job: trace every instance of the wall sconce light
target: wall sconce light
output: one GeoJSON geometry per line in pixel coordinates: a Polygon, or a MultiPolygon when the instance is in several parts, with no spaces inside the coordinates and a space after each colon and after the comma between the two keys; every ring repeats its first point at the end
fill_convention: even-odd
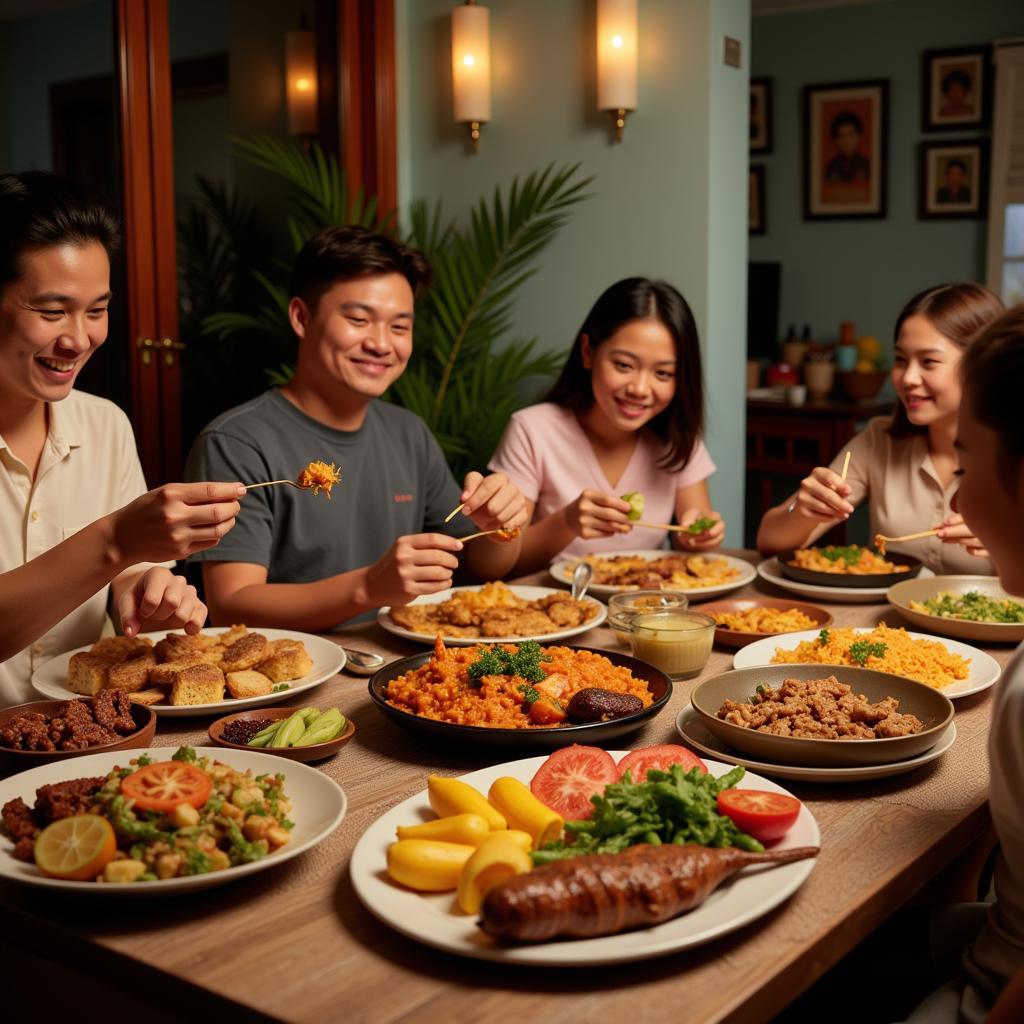
{"type": "Polygon", "coordinates": [[[315,136],[317,131],[317,72],[314,31],[305,28],[286,32],[285,40],[285,63],[288,134],[298,136],[315,136]]]}
{"type": "Polygon", "coordinates": [[[637,109],[637,37],[638,31],[637,0],[597,0],[597,109],[610,111],[613,119],[615,140],[621,143],[627,113],[637,109]]]}
{"type": "Polygon", "coordinates": [[[489,9],[476,4],[475,0],[466,0],[465,4],[454,9],[451,17],[454,120],[468,124],[473,153],[478,151],[481,125],[491,120],[489,17],[489,9]]]}

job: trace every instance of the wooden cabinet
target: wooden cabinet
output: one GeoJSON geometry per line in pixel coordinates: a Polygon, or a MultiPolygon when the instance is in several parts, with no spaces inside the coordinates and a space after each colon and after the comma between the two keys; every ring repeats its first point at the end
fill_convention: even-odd
{"type": "MultiPolygon", "coordinates": [[[[793,406],[780,401],[747,400],[746,461],[747,512],[745,527],[745,545],[753,547],[759,521],[764,512],[797,488],[801,479],[816,466],[827,465],[869,418],[891,412],[894,400],[889,397],[857,402],[841,399],[810,400],[804,406],[793,406]]],[[[828,542],[846,543],[846,524],[841,524],[827,534],[828,542]]]]}

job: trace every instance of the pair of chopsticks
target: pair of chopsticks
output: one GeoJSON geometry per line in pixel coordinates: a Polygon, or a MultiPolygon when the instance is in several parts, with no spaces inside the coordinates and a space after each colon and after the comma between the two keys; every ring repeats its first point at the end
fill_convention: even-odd
{"type": "Polygon", "coordinates": [[[264,487],[283,484],[299,489],[305,490],[306,488],[291,480],[285,479],[279,480],[269,481],[245,485],[245,490],[247,491],[264,487]]]}
{"type": "Polygon", "coordinates": [[[892,537],[876,534],[874,538],[874,543],[876,547],[879,542],[885,543],[910,541],[938,535],[941,528],[937,528],[901,536],[892,537]]]}
{"type": "Polygon", "coordinates": [[[636,527],[643,527],[674,532],[689,533],[689,527],[675,524],[658,524],[640,520],[630,521],[630,525],[636,527]]]}
{"type": "MultiPolygon", "coordinates": [[[[847,475],[852,453],[850,450],[846,450],[844,461],[840,476],[842,481],[846,480],[847,475]]],[[[798,503],[798,497],[794,497],[785,510],[787,514],[795,511],[798,503]]]]}

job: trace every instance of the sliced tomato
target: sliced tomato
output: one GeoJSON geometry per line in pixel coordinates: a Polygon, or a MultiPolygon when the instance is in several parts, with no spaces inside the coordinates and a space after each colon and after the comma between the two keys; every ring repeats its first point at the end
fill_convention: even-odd
{"type": "Polygon", "coordinates": [[[567,820],[589,819],[593,811],[590,796],[603,793],[606,785],[617,780],[615,761],[604,749],[572,744],[555,752],[542,764],[531,781],[531,791],[543,803],[567,820]]]}
{"type": "Polygon", "coordinates": [[[702,774],[707,774],[707,769],[702,760],[686,748],[676,744],[661,744],[635,750],[624,756],[617,766],[618,778],[622,777],[625,771],[630,771],[633,782],[644,782],[650,769],[666,770],[673,764],[681,764],[685,772],[697,767],[702,774]]]}
{"type": "Polygon", "coordinates": [[[796,798],[781,793],[746,789],[726,789],[719,793],[717,799],[718,811],[731,818],[740,830],[763,842],[769,842],[780,838],[788,832],[799,816],[801,804],[796,798]]]}
{"type": "Polygon", "coordinates": [[[136,810],[167,812],[182,804],[188,804],[196,808],[202,807],[209,799],[212,789],[212,781],[201,769],[189,763],[177,761],[155,762],[140,769],[123,779],[120,790],[126,798],[134,800],[136,810]]]}

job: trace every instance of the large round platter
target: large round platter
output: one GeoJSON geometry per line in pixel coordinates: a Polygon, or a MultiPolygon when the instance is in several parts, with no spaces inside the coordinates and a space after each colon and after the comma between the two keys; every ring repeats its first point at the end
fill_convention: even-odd
{"type": "MultiPolygon", "coordinates": [[[[346,661],[344,650],[329,640],[314,635],[292,630],[256,627],[250,632],[258,632],[270,641],[287,638],[302,641],[314,664],[312,670],[305,676],[290,682],[287,689],[261,696],[237,699],[229,697],[214,703],[178,706],[167,704],[150,705],[159,716],[174,717],[233,712],[268,705],[289,699],[296,694],[321,684],[341,671],[346,661]]],[[[66,684],[70,659],[73,654],[90,650],[88,645],[59,655],[41,664],[32,674],[31,681],[36,691],[45,696],[56,699],[70,699],[80,696],[69,689],[66,684]]],[[[156,643],[173,630],[143,634],[156,643]]],[[[200,631],[205,635],[216,635],[227,630],[212,628],[200,631]]]]}
{"type": "Polygon", "coordinates": [[[790,737],[754,730],[720,719],[717,713],[727,699],[742,704],[751,699],[759,686],[778,687],[787,679],[814,680],[832,673],[816,665],[772,665],[721,673],[701,681],[691,693],[691,703],[707,728],[734,750],[760,760],[780,764],[825,768],[862,766],[904,761],[920,755],[935,745],[955,714],[952,703],[938,691],[903,677],[863,668],[839,668],[834,673],[840,683],[848,684],[856,695],[862,694],[873,704],[891,696],[898,701],[900,713],[916,715],[924,727],[916,734],[874,739],[834,739],[790,737]]]}
{"type": "MultiPolygon", "coordinates": [[[[826,586],[800,582],[783,576],[777,558],[773,556],[762,561],[757,567],[757,574],[767,582],[782,589],[809,597],[836,603],[882,603],[886,602],[887,586],[856,588],[852,587],[826,586]]],[[[928,568],[923,567],[918,575],[919,580],[935,575],[928,568]]]]}
{"type": "MultiPolygon", "coordinates": [[[[736,598],[712,602],[702,607],[701,611],[714,617],[716,613],[741,613],[756,609],[769,609],[780,611],[794,609],[799,610],[815,622],[815,628],[824,628],[832,624],[833,616],[826,610],[816,605],[785,599],[755,596],[747,598],[736,598]]],[[[720,624],[715,628],[715,642],[724,647],[739,648],[767,637],[783,635],[785,633],[759,633],[736,630],[720,624]]]]}
{"type": "Polygon", "coordinates": [[[392,662],[377,672],[369,682],[369,694],[374,705],[387,717],[398,725],[446,747],[453,744],[486,746],[508,750],[553,750],[573,743],[590,744],[605,742],[633,731],[664,709],[672,694],[672,683],[667,675],[650,664],[618,652],[581,647],[569,647],[575,651],[586,651],[603,656],[615,665],[627,668],[634,677],[645,681],[653,697],[652,704],[638,713],[611,720],[555,727],[535,727],[520,729],[494,728],[456,724],[423,717],[402,710],[389,704],[384,695],[387,684],[401,675],[425,664],[433,657],[432,653],[424,653],[392,662]]]}
{"type": "Polygon", "coordinates": [[[907,563],[907,570],[900,572],[864,574],[829,573],[800,567],[790,564],[791,560],[795,555],[795,551],[791,549],[779,553],[776,557],[780,572],[789,579],[808,584],[841,588],[872,589],[885,588],[918,575],[923,567],[921,560],[911,556],[893,553],[891,557],[898,560],[897,564],[907,563]]]}
{"type": "MultiPolygon", "coordinates": [[[[998,662],[988,654],[974,647],[955,640],[943,640],[945,647],[951,652],[971,660],[968,678],[945,687],[938,691],[952,700],[966,697],[990,688],[999,678],[1001,671],[998,662]]],[[[801,642],[814,639],[819,633],[815,629],[796,633],[782,634],[759,641],[737,651],[733,659],[733,668],[741,669],[770,665],[775,668],[787,667],[771,663],[777,648],[794,650],[801,642]]],[[[935,641],[936,637],[909,631],[906,635],[912,639],[935,641]]],[[[845,667],[815,663],[817,668],[826,669],[826,675],[845,667]]],[[[868,627],[856,629],[858,633],[872,632],[868,627]]]]}
{"type": "Polygon", "coordinates": [[[768,761],[755,759],[733,750],[709,730],[700,716],[692,706],[682,708],[677,717],[676,729],[685,744],[705,755],[730,764],[737,764],[764,775],[785,780],[822,784],[861,782],[910,772],[939,758],[951,747],[957,735],[955,722],[951,722],[932,748],[917,756],[903,761],[876,765],[845,767],[816,767],[778,764],[768,761]]]}
{"type": "MultiPolygon", "coordinates": [[[[724,583],[706,587],[688,587],[666,582],[663,588],[679,590],[686,594],[691,604],[735,590],[753,581],[756,574],[754,566],[742,559],[720,553],[714,550],[686,552],[675,549],[648,550],[599,551],[598,557],[626,556],[639,557],[651,562],[667,555],[703,555],[709,558],[722,557],[739,572],[738,576],[724,583]]],[[[561,558],[552,563],[549,571],[555,580],[566,585],[571,584],[573,570],[578,558],[561,558]]],[[[603,597],[639,589],[634,586],[616,586],[592,582],[588,588],[589,593],[603,597]]]]}
{"type": "Polygon", "coordinates": [[[1024,640],[1024,623],[1000,623],[972,621],[935,615],[910,608],[910,601],[923,602],[942,592],[965,593],[969,591],[979,591],[993,598],[1019,600],[1006,593],[999,584],[998,577],[975,575],[947,575],[924,579],[906,580],[888,589],[887,598],[903,618],[920,627],[943,636],[989,643],[1018,643],[1024,640]]]}
{"type": "MultiPolygon", "coordinates": [[[[596,614],[583,624],[542,634],[530,633],[521,636],[481,637],[463,637],[444,635],[444,642],[450,646],[473,646],[480,643],[492,643],[499,642],[516,643],[526,640],[536,640],[543,643],[551,643],[579,635],[603,623],[607,616],[607,607],[596,600],[583,598],[596,609],[596,614]]],[[[389,605],[378,610],[377,622],[384,629],[394,635],[417,642],[434,645],[436,633],[417,632],[400,626],[391,618],[389,605]]],[[[546,587],[513,585],[508,587],[516,596],[528,601],[536,600],[555,594],[565,594],[563,589],[546,587]]],[[[436,594],[418,597],[410,604],[417,605],[444,603],[460,592],[473,592],[482,589],[477,586],[452,588],[436,594]]]]}
{"type": "MultiPolygon", "coordinates": [[[[315,768],[260,753],[209,747],[195,748],[198,755],[217,759],[241,771],[251,769],[256,773],[279,772],[285,775],[285,791],[294,803],[291,816],[295,823],[291,842],[261,860],[223,870],[146,883],[103,883],[61,880],[43,876],[34,864],[15,859],[11,854],[14,845],[8,837],[0,835],[0,879],[62,891],[133,897],[176,895],[217,886],[275,867],[316,846],[339,826],[346,812],[347,798],[339,785],[315,768]]],[[[177,747],[162,747],[81,756],[72,763],[57,762],[29,770],[0,781],[0,805],[20,796],[30,807],[40,786],[74,778],[106,775],[114,766],[127,766],[130,759],[146,753],[157,761],[169,760],[177,747]]]]}
{"type": "MultiPolygon", "coordinates": [[[[427,945],[468,957],[511,964],[547,966],[590,966],[648,959],[703,944],[752,922],[789,898],[811,874],[815,861],[810,859],[741,874],[709,896],[705,902],[688,913],[657,926],[607,937],[516,946],[499,944],[476,926],[476,918],[455,911],[453,893],[419,894],[390,882],[384,872],[387,846],[395,839],[395,827],[432,817],[425,790],[388,811],[365,831],[351,855],[350,872],[355,891],[368,910],[396,931],[427,945]]],[[[545,759],[537,757],[492,766],[460,777],[485,794],[495,779],[510,775],[527,784],[545,759]]],[[[797,823],[774,849],[820,845],[820,835],[816,821],[806,806],[802,806],[797,823]]],[[[739,787],[787,793],[781,786],[748,772],[739,787]]],[[[708,770],[717,777],[730,769],[718,761],[707,761],[708,770]]],[[[612,752],[616,759],[626,753],[612,752]]]]}

